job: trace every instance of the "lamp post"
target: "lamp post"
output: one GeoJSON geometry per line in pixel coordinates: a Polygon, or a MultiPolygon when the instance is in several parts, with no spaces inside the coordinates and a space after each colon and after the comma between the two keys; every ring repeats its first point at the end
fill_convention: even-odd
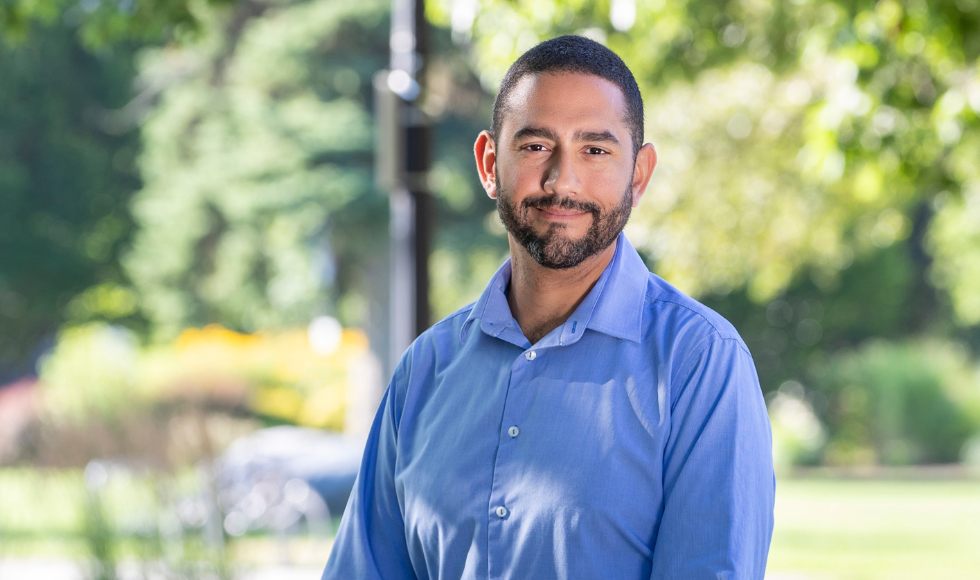
{"type": "Polygon", "coordinates": [[[390,222],[390,291],[389,370],[393,370],[404,350],[430,324],[428,260],[430,251],[434,209],[428,186],[427,177],[431,162],[431,128],[425,115],[418,107],[428,52],[428,30],[424,12],[424,0],[392,0],[390,48],[390,68],[375,76],[376,140],[376,175],[379,186],[389,192],[390,222]]]}

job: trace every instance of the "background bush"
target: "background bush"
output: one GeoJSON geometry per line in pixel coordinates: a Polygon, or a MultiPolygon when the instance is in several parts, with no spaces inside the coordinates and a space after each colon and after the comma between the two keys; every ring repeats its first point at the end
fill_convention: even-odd
{"type": "Polygon", "coordinates": [[[955,462],[959,459],[965,443],[973,433],[980,431],[980,383],[964,349],[953,343],[934,341],[914,341],[899,343],[871,341],[857,349],[839,353],[818,364],[814,373],[816,390],[826,398],[826,405],[820,415],[828,430],[829,440],[823,454],[825,463],[840,465],[881,463],[891,465],[955,462]]]}

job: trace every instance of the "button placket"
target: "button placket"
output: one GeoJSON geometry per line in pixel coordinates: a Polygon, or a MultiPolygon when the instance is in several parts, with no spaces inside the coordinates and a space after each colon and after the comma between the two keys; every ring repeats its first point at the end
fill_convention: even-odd
{"type": "Polygon", "coordinates": [[[531,395],[526,386],[534,381],[538,368],[529,362],[538,356],[536,351],[528,350],[523,352],[525,362],[518,357],[513,361],[499,424],[498,443],[488,508],[487,534],[489,550],[487,561],[489,578],[497,578],[504,574],[506,567],[506,555],[513,545],[512,541],[520,519],[512,510],[520,503],[522,490],[516,485],[521,468],[519,457],[520,447],[516,437],[524,435],[521,430],[531,395]]]}

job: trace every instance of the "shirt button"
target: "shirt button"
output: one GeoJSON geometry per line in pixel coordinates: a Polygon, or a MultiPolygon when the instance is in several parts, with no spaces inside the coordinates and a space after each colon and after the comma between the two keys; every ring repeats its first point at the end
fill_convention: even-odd
{"type": "Polygon", "coordinates": [[[508,510],[503,506],[498,506],[495,511],[496,515],[501,518],[503,518],[507,516],[508,510]]]}
{"type": "Polygon", "coordinates": [[[525,353],[525,356],[527,360],[532,361],[536,358],[536,352],[532,350],[525,353]]]}
{"type": "Polygon", "coordinates": [[[511,426],[508,430],[508,434],[513,438],[518,436],[520,432],[519,428],[516,426],[511,426]]]}

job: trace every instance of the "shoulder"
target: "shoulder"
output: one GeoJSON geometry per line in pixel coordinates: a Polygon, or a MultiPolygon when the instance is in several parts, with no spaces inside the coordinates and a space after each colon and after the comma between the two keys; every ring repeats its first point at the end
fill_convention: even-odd
{"type": "Polygon", "coordinates": [[[738,332],[731,323],[715,311],[687,295],[652,272],[648,279],[645,300],[644,325],[647,339],[657,342],[663,348],[673,370],[677,371],[715,345],[723,343],[733,346],[733,353],[738,351],[749,356],[749,351],[738,332]]]}
{"type": "Polygon", "coordinates": [[[744,345],[738,332],[730,322],[715,311],[687,295],[655,274],[650,272],[646,292],[645,301],[646,313],[663,322],[692,330],[697,334],[722,339],[733,339],[744,345]]]}
{"type": "Polygon", "coordinates": [[[407,381],[411,376],[432,366],[440,359],[454,356],[461,346],[461,332],[468,319],[476,303],[471,303],[450,314],[423,332],[420,336],[415,339],[402,356],[396,368],[393,379],[401,378],[407,381]]]}
{"type": "Polygon", "coordinates": [[[474,305],[470,304],[460,309],[441,320],[425,331],[411,343],[402,355],[392,374],[388,389],[394,414],[393,418],[396,429],[400,425],[402,416],[406,408],[411,406],[410,401],[416,399],[436,373],[439,366],[445,364],[457,356],[461,347],[460,337],[462,327],[466,322],[474,305]]]}

